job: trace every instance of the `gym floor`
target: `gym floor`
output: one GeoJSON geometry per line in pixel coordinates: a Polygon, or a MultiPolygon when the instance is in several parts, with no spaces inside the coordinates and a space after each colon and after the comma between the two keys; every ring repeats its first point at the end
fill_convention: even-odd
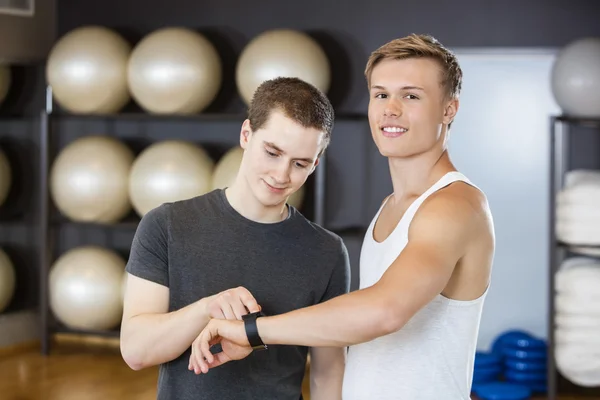
{"type": "MultiPolygon", "coordinates": [[[[157,367],[139,371],[133,371],[124,363],[114,342],[108,343],[83,344],[67,339],[54,345],[51,356],[46,357],[41,355],[37,346],[33,345],[14,350],[9,353],[0,354],[0,397],[4,400],[131,400],[152,400],[156,398],[157,367]]],[[[310,399],[308,382],[305,378],[303,391],[305,400],[310,399]]],[[[579,400],[585,398],[567,397],[560,397],[560,400],[579,400]]],[[[541,400],[545,397],[537,397],[531,400],[541,400]]]]}

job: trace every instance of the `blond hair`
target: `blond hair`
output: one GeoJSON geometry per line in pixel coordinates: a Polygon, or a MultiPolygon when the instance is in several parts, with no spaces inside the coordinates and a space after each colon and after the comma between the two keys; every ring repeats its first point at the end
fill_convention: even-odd
{"type": "Polygon", "coordinates": [[[372,70],[378,63],[386,59],[392,59],[399,60],[411,58],[429,58],[437,61],[442,70],[442,76],[441,85],[445,88],[446,94],[449,98],[458,98],[460,94],[462,83],[462,71],[457,60],[456,56],[433,37],[429,35],[417,34],[412,34],[405,37],[393,40],[383,45],[372,53],[369,58],[364,72],[369,87],[372,70]]]}

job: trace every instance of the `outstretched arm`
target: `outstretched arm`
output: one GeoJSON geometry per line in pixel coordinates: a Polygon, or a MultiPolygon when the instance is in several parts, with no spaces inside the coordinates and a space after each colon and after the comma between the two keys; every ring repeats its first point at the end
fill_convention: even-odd
{"type": "MultiPolygon", "coordinates": [[[[410,241],[378,282],[370,287],[334,298],[324,303],[276,316],[258,318],[257,323],[258,331],[265,344],[302,345],[314,347],[348,346],[372,340],[400,329],[423,307],[444,290],[450,280],[456,264],[465,253],[472,238],[476,235],[483,219],[468,201],[459,197],[441,198],[432,196],[431,201],[422,205],[422,209],[413,220],[409,233],[410,241]]],[[[203,354],[210,364],[214,359],[207,351],[206,341],[225,338],[238,344],[248,346],[243,324],[217,321],[211,321],[201,335],[201,346],[203,354]]],[[[208,366],[200,359],[199,369],[206,373],[208,366]]]]}

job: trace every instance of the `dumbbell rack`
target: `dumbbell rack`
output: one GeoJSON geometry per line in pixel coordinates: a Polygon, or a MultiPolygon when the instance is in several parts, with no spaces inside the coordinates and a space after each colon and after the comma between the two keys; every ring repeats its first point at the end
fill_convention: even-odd
{"type": "MultiPolygon", "coordinates": [[[[128,217],[115,224],[105,224],[81,223],[54,217],[58,213],[52,206],[49,189],[49,174],[52,165],[55,148],[54,141],[62,133],[53,128],[58,120],[72,118],[93,118],[104,119],[112,123],[125,120],[140,121],[147,124],[165,120],[182,121],[198,124],[218,121],[243,122],[247,115],[240,113],[204,113],[188,116],[165,116],[148,114],[142,111],[104,116],[73,115],[55,112],[51,88],[47,86],[45,109],[41,111],[39,121],[39,186],[40,194],[37,206],[40,220],[39,239],[40,246],[39,261],[41,353],[45,355],[49,354],[52,336],[56,333],[66,333],[114,338],[119,336],[119,327],[113,330],[101,331],[87,331],[71,329],[53,320],[49,302],[49,271],[56,257],[54,250],[54,235],[53,230],[57,225],[68,224],[72,226],[93,227],[110,231],[115,229],[135,231],[140,218],[128,217]]],[[[321,226],[326,227],[326,202],[327,152],[325,152],[315,172],[305,184],[311,186],[312,192],[311,212],[307,217],[321,226]]],[[[336,121],[356,121],[362,124],[367,119],[366,115],[358,114],[336,114],[336,121]]],[[[358,231],[362,232],[362,228],[351,227],[341,230],[331,230],[339,234],[358,231]]],[[[202,142],[203,138],[199,136],[197,141],[202,142]]]]}
{"type": "MultiPolygon", "coordinates": [[[[565,175],[569,171],[570,132],[569,127],[580,126],[600,129],[600,119],[584,119],[561,116],[552,116],[550,120],[550,199],[549,210],[550,214],[549,223],[550,265],[548,299],[549,308],[548,325],[548,359],[547,366],[548,388],[548,400],[557,400],[559,395],[574,395],[600,399],[600,387],[594,388],[581,387],[569,381],[561,375],[556,366],[554,349],[555,339],[554,331],[555,327],[555,275],[563,262],[569,255],[568,248],[574,244],[560,242],[556,235],[556,197],[564,185],[565,175]]],[[[580,247],[595,248],[600,249],[600,246],[576,246],[580,247]]]]}

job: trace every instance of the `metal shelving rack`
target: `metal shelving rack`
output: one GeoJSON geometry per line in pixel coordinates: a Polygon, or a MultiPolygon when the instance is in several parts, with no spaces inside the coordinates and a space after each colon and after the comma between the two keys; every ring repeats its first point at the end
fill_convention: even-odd
{"type": "MultiPolygon", "coordinates": [[[[95,226],[99,228],[109,230],[120,229],[135,230],[140,218],[128,218],[115,224],[101,225],[71,221],[61,217],[56,218],[52,205],[49,190],[49,174],[53,160],[54,141],[61,133],[53,129],[54,122],[69,118],[99,118],[116,121],[121,120],[132,120],[146,123],[156,121],[189,121],[200,124],[211,121],[237,121],[242,122],[246,118],[246,114],[236,113],[203,113],[187,116],[155,115],[143,112],[122,113],[113,115],[101,116],[72,115],[54,112],[54,106],[51,89],[49,86],[46,90],[46,102],[45,109],[40,113],[39,124],[39,184],[40,195],[37,205],[40,219],[39,240],[40,246],[39,253],[40,323],[41,353],[45,355],[49,354],[51,349],[51,339],[54,333],[70,333],[106,337],[119,337],[119,327],[106,331],[90,331],[71,329],[53,320],[49,304],[49,271],[56,257],[54,253],[54,236],[52,230],[58,226],[65,225],[84,227],[95,226]]],[[[313,177],[312,221],[326,228],[326,200],[327,152],[325,152],[313,177]]],[[[336,114],[336,121],[351,121],[364,122],[368,116],[361,114],[336,114]]],[[[364,227],[349,227],[339,230],[331,230],[338,234],[351,234],[364,231],[364,227]]],[[[198,141],[202,142],[202,137],[198,137],[198,141]]]]}
{"type": "MultiPolygon", "coordinates": [[[[586,119],[563,116],[552,116],[550,122],[550,188],[549,221],[550,265],[548,299],[549,308],[548,327],[548,356],[547,367],[548,387],[547,400],[557,400],[559,395],[572,394],[596,399],[600,398],[600,387],[596,388],[581,387],[569,381],[561,375],[556,366],[554,349],[555,337],[554,333],[555,325],[555,275],[562,263],[569,255],[568,248],[576,245],[559,241],[556,235],[556,196],[564,186],[565,176],[569,169],[570,132],[569,127],[577,126],[600,129],[600,119],[586,119]]],[[[600,250],[600,246],[583,246],[577,245],[577,247],[586,247],[600,250]]]]}

